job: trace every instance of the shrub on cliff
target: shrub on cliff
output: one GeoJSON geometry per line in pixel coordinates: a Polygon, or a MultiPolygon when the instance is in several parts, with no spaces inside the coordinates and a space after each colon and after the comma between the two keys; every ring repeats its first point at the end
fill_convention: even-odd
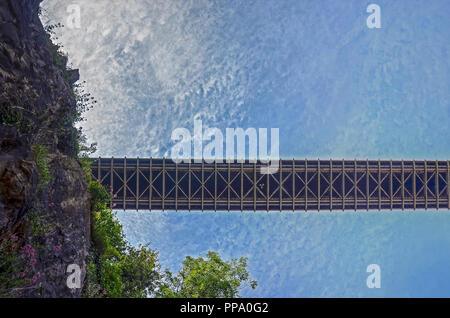
{"type": "Polygon", "coordinates": [[[40,145],[35,145],[33,148],[33,153],[37,167],[39,175],[39,189],[42,189],[41,190],[47,185],[50,180],[50,171],[47,166],[47,160],[48,152],[46,148],[40,145]]]}
{"type": "Polygon", "coordinates": [[[123,233],[122,225],[117,219],[114,211],[108,207],[111,197],[104,187],[95,181],[89,181],[89,188],[92,199],[92,241],[91,254],[88,265],[87,278],[84,289],[84,295],[88,297],[145,297],[152,293],[159,280],[159,267],[157,253],[146,245],[136,248],[128,244],[123,233]]]}

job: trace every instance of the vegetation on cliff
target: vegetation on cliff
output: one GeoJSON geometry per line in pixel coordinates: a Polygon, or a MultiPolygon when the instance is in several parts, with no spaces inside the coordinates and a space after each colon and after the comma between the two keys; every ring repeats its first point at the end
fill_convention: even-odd
{"type": "Polygon", "coordinates": [[[66,271],[68,264],[78,264],[84,272],[90,241],[89,227],[90,217],[90,201],[87,181],[78,158],[79,154],[93,147],[83,146],[83,134],[75,125],[81,120],[81,113],[93,102],[92,98],[87,99],[80,85],[75,84],[78,80],[78,71],[67,66],[67,58],[61,51],[60,46],[52,42],[52,27],[44,29],[38,15],[40,0],[6,0],[0,2],[0,101],[0,297],[78,297],[82,291],[68,288],[66,284],[67,275],[66,271]]]}
{"type": "MultiPolygon", "coordinates": [[[[122,227],[111,208],[111,199],[113,194],[109,192],[98,182],[89,179],[89,188],[92,198],[92,244],[89,259],[87,276],[83,296],[88,297],[165,297],[170,298],[177,297],[238,297],[241,289],[248,286],[255,289],[257,282],[250,279],[247,269],[247,258],[242,258],[223,261],[217,252],[207,252],[206,259],[187,256],[180,271],[175,274],[168,270],[162,271],[158,259],[158,252],[147,245],[136,247],[131,246],[126,240],[122,227]]],[[[90,169],[88,160],[84,160],[86,170],[90,169]]]]}

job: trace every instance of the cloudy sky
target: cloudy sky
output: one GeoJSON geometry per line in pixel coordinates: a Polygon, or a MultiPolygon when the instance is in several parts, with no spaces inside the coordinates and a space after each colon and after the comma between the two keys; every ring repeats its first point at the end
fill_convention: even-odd
{"type": "MultiPolygon", "coordinates": [[[[286,158],[339,158],[450,159],[449,121],[450,117],[450,19],[450,3],[446,0],[374,0],[381,8],[382,29],[369,29],[366,24],[368,0],[331,1],[279,0],[96,0],[47,1],[43,3],[45,19],[67,25],[59,33],[59,39],[90,91],[98,101],[98,106],[88,113],[84,127],[90,139],[98,142],[100,156],[159,157],[166,155],[173,144],[170,138],[173,129],[184,126],[192,131],[194,118],[200,118],[208,127],[255,127],[280,128],[280,155],[286,158]],[[72,4],[80,5],[80,28],[69,28],[67,8],[72,4]]],[[[251,273],[260,284],[257,289],[243,291],[245,296],[299,297],[307,296],[450,296],[450,249],[450,213],[429,211],[369,213],[365,212],[327,213],[201,213],[128,211],[119,214],[129,240],[134,244],[149,242],[160,251],[162,264],[176,271],[186,255],[200,255],[209,250],[217,250],[226,257],[249,256],[251,273]],[[380,289],[368,289],[366,267],[371,263],[380,264],[383,284],[380,289]]]]}

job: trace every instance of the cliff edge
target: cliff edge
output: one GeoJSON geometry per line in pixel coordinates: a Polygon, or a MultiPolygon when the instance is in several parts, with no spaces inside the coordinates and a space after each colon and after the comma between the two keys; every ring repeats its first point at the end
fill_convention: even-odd
{"type": "Polygon", "coordinates": [[[81,270],[81,282],[85,280],[87,258],[90,241],[90,213],[91,205],[85,171],[77,158],[78,131],[73,127],[74,119],[78,116],[77,99],[74,93],[74,85],[78,78],[78,71],[67,69],[67,59],[58,54],[39,18],[39,5],[42,0],[0,0],[0,238],[2,253],[0,260],[0,296],[25,297],[80,297],[82,288],[69,288],[66,283],[68,277],[67,268],[70,264],[78,265],[81,270]]]}

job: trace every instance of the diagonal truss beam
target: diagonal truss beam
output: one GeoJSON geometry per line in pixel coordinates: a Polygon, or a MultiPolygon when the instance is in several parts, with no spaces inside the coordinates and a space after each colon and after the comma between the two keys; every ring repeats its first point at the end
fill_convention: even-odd
{"type": "Polygon", "coordinates": [[[259,162],[225,163],[185,163],[175,164],[171,159],[107,158],[96,158],[92,165],[92,177],[108,188],[115,194],[112,202],[115,209],[155,210],[236,211],[282,211],[337,210],[404,210],[427,209],[450,209],[450,161],[334,160],[280,160],[278,172],[273,174],[261,174],[261,167],[265,166],[259,162]]]}

